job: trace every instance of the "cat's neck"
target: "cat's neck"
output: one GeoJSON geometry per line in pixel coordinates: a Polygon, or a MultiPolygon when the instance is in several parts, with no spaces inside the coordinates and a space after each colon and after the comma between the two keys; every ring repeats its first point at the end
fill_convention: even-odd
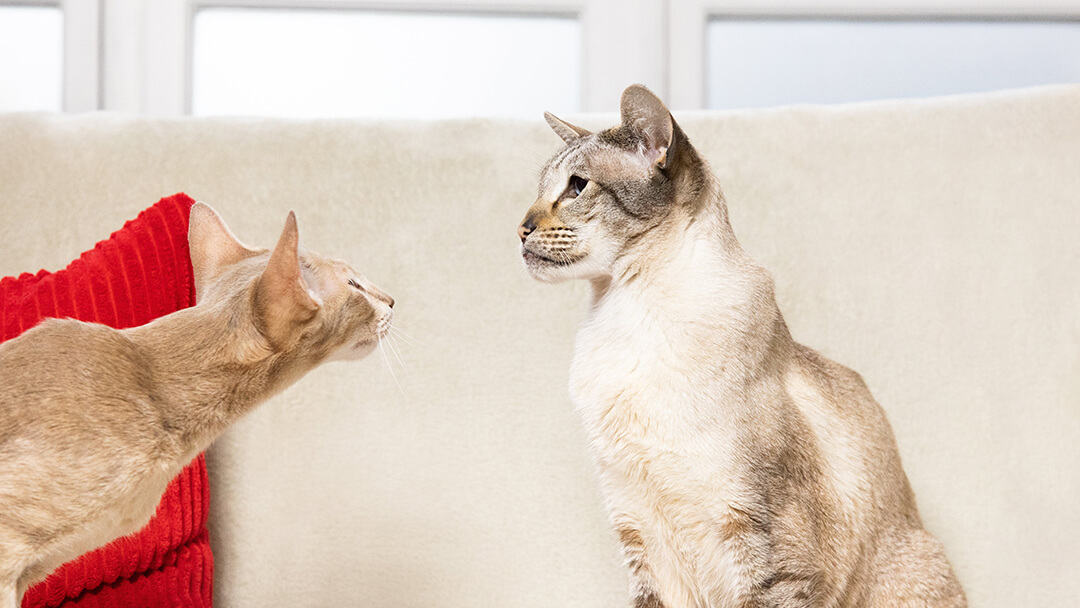
{"type": "Polygon", "coordinates": [[[183,451],[200,452],[231,424],[268,398],[294,382],[315,365],[292,353],[274,353],[251,324],[227,307],[201,304],[160,318],[151,323],[124,331],[144,358],[155,395],[168,401],[165,408],[169,413],[183,451]]]}
{"type": "Polygon", "coordinates": [[[726,208],[719,188],[712,179],[696,201],[682,201],[680,215],[653,230],[664,231],[641,240],[640,244],[615,265],[611,276],[593,280],[592,317],[604,317],[607,324],[620,317],[627,319],[628,326],[650,327],[669,335],[684,335],[691,341],[722,342],[738,349],[728,349],[732,356],[744,348],[756,354],[781,348],[792,340],[775,302],[772,276],[742,249],[729,224],[726,208]]]}
{"type": "Polygon", "coordinates": [[[722,195],[714,180],[710,180],[695,200],[679,201],[673,215],[652,228],[647,238],[641,238],[614,263],[611,274],[591,280],[595,304],[612,291],[646,293],[660,291],[670,294],[699,291],[703,288],[721,290],[735,297],[746,291],[759,291],[767,285],[771,295],[771,277],[742,248],[731,229],[722,195]]]}

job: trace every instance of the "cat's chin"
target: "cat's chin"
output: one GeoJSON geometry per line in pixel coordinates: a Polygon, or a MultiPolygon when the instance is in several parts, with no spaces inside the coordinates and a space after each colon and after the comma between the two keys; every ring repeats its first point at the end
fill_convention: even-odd
{"type": "Polygon", "coordinates": [[[326,361],[355,361],[365,358],[375,350],[378,344],[378,339],[362,342],[349,346],[340,349],[329,357],[326,361]]]}
{"type": "Polygon", "coordinates": [[[578,263],[586,256],[565,260],[555,260],[535,253],[526,249],[522,249],[522,259],[527,270],[533,278],[543,282],[554,283],[581,278],[578,263]]]}
{"type": "Polygon", "coordinates": [[[328,360],[338,360],[353,361],[365,358],[373,352],[379,345],[382,339],[388,335],[393,317],[393,310],[385,304],[378,304],[377,308],[382,308],[382,313],[379,317],[371,333],[367,333],[365,337],[360,338],[356,341],[342,347],[330,356],[328,360]]]}

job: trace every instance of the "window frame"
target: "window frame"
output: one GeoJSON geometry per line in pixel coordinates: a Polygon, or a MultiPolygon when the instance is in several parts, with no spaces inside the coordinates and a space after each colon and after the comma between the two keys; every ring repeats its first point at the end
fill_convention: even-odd
{"type": "Polygon", "coordinates": [[[768,20],[821,19],[915,21],[950,20],[994,21],[1011,20],[1025,21],[1068,22],[1080,21],[1080,0],[860,0],[854,2],[839,0],[759,0],[752,2],[745,0],[671,0],[669,19],[670,58],[670,106],[674,109],[703,109],[707,107],[707,27],[710,20],[727,18],[768,20]]]}
{"type": "Polygon", "coordinates": [[[617,110],[620,91],[634,81],[648,85],[676,110],[706,109],[707,82],[706,33],[709,21],[728,17],[737,19],[976,20],[1080,21],[1080,0],[553,0],[22,0],[0,0],[0,5],[57,7],[63,11],[64,31],[62,108],[66,112],[109,110],[156,116],[183,116],[191,113],[192,31],[196,12],[203,8],[337,9],[468,14],[577,16],[582,27],[582,112],[609,112],[617,110]]]}
{"type": "Polygon", "coordinates": [[[629,82],[645,82],[666,95],[666,5],[662,2],[623,2],[619,0],[482,0],[471,2],[456,0],[155,0],[149,3],[138,0],[103,0],[103,52],[101,108],[157,116],[190,115],[192,79],[192,41],[195,12],[207,8],[298,9],[358,10],[492,15],[576,16],[582,27],[582,110],[587,112],[607,110],[617,105],[620,92],[629,82]]]}

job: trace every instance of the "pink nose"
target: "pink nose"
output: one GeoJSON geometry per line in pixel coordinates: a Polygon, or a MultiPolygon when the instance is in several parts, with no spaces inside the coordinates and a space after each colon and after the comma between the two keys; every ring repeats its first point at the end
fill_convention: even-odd
{"type": "Polygon", "coordinates": [[[528,235],[532,233],[536,228],[535,220],[531,217],[527,217],[525,221],[518,227],[517,233],[523,244],[524,243],[528,235]]]}

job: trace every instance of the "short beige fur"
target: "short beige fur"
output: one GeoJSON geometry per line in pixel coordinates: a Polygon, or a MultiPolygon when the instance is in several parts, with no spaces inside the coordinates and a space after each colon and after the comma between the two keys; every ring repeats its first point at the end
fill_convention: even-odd
{"type": "Polygon", "coordinates": [[[525,265],[534,277],[549,282],[580,278],[590,281],[593,299],[578,334],[569,388],[595,455],[606,500],[630,571],[632,603],[637,608],[803,607],[960,608],[967,602],[940,543],[923,528],[890,425],[858,374],[793,341],[776,304],[772,277],[741,248],[731,228],[723,195],[711,170],[656,95],[635,84],[622,94],[622,125],[594,134],[547,114],[548,123],[568,145],[543,168],[538,196],[518,230],[525,265]]]}
{"type": "Polygon", "coordinates": [[[72,320],[49,319],[0,346],[0,608],[17,608],[25,589],[63,563],[119,537],[135,532],[149,521],[169,481],[229,425],[327,359],[359,359],[370,352],[391,325],[393,300],[344,263],[300,250],[296,218],[291,212],[274,251],[242,246],[211,207],[197,202],[190,211],[189,240],[198,304],[135,328],[123,330],[72,320]]]}

